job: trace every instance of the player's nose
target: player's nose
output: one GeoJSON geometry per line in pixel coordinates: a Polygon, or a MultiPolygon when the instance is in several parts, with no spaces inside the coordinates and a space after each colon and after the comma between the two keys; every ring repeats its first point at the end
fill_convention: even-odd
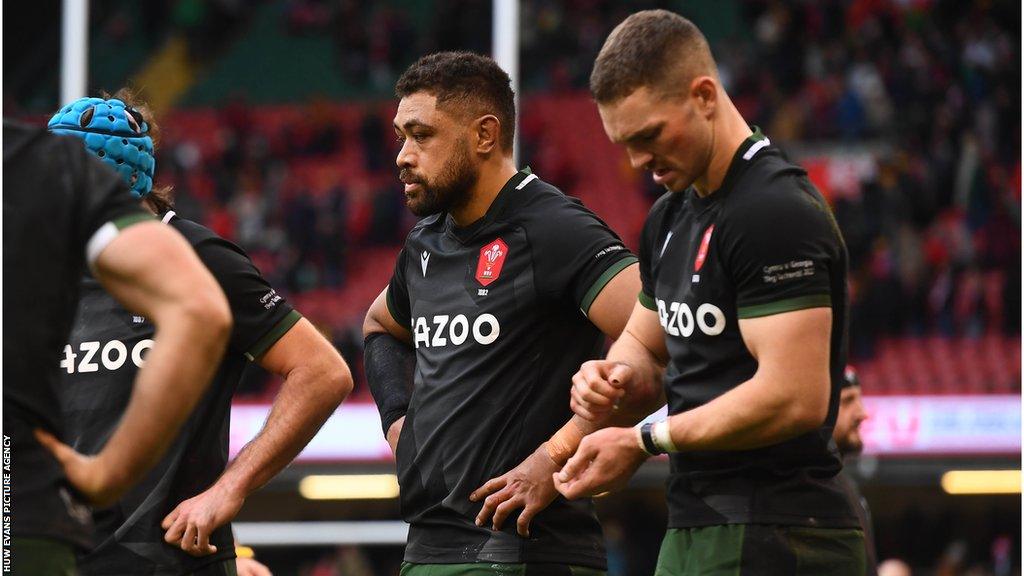
{"type": "Polygon", "coordinates": [[[405,140],[396,157],[396,165],[400,168],[408,168],[413,167],[415,158],[409,149],[409,140],[405,140]]]}
{"type": "Polygon", "coordinates": [[[856,419],[857,417],[858,424],[869,419],[869,415],[865,409],[862,406],[856,414],[856,419]]]}
{"type": "Polygon", "coordinates": [[[653,163],[653,155],[647,152],[637,150],[631,147],[627,147],[627,152],[631,166],[635,169],[649,169],[653,163]]]}

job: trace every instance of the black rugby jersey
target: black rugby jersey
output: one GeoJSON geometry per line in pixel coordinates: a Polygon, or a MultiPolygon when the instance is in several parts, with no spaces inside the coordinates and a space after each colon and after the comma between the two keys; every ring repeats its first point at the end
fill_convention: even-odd
{"type": "Polygon", "coordinates": [[[586,207],[525,170],[510,178],[480,221],[460,229],[448,215],[435,215],[420,222],[408,236],[388,288],[388,307],[393,318],[412,332],[417,359],[413,393],[397,449],[402,513],[410,528],[404,559],[412,563],[535,562],[605,567],[606,560],[601,529],[589,500],[568,501],[560,497],[532,521],[530,538],[517,536],[514,518],[499,532],[473,524],[482,504],[469,502],[471,491],[516,466],[570,419],[569,397],[571,378],[582,362],[598,357],[605,336],[585,317],[590,305],[608,281],[636,260],[618,237],[586,207]]]}
{"type": "Polygon", "coordinates": [[[835,476],[841,469],[841,461],[831,439],[846,362],[847,308],[847,258],[845,246],[827,203],[800,168],[788,162],[758,129],[736,152],[720,189],[702,199],[693,189],[664,195],[651,209],[643,230],[640,251],[642,284],[641,304],[658,313],[670,358],[664,381],[671,415],[701,406],[753,377],[758,366],[742,339],[737,321],[813,307],[831,307],[833,313],[830,352],[831,395],[827,418],[820,428],[775,445],[745,451],[694,451],[671,454],[671,474],[667,482],[670,528],[742,523],[850,527],[859,526],[835,476]]]}
{"type": "Polygon", "coordinates": [[[130,224],[153,219],[133,199],[117,174],[85,150],[79,138],[52,135],[42,129],[4,121],[3,144],[3,434],[11,439],[9,469],[11,484],[11,509],[4,512],[11,522],[11,536],[56,539],[84,547],[91,545],[89,512],[73,494],[57,461],[34,439],[32,428],[43,428],[64,439],[57,400],[59,352],[69,332],[78,297],[78,280],[86,267],[88,246],[93,259],[117,232],[130,224]]]}
{"type": "MultiPolygon", "coordinates": [[[[227,297],[233,317],[233,328],[226,354],[209,388],[160,462],[114,506],[94,511],[97,548],[80,560],[79,569],[84,576],[160,575],[186,574],[211,563],[235,557],[230,525],[222,526],[211,535],[210,542],[218,548],[217,554],[196,558],[165,543],[161,521],[177,504],[202,492],[215,482],[227,464],[231,399],[248,360],[261,355],[297,322],[300,315],[273,290],[242,250],[206,228],[168,212],[163,219],[183,235],[218,282],[227,297]]],[[[128,404],[135,376],[153,342],[154,326],[144,318],[123,309],[92,277],[81,279],[81,299],[71,334],[60,362],[62,380],[59,395],[69,443],[83,454],[97,453],[107,441],[128,404]]]]}

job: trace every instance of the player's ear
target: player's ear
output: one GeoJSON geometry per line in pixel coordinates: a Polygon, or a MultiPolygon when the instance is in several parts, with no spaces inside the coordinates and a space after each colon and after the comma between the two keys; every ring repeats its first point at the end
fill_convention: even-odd
{"type": "Polygon", "coordinates": [[[691,95],[697,102],[699,111],[706,117],[710,117],[716,106],[718,93],[717,88],[717,84],[711,76],[704,75],[696,77],[691,84],[691,95]]]}
{"type": "Polygon", "coordinates": [[[477,136],[476,148],[476,152],[483,154],[489,154],[498,148],[501,126],[497,118],[493,115],[486,115],[477,119],[475,123],[477,136]]]}

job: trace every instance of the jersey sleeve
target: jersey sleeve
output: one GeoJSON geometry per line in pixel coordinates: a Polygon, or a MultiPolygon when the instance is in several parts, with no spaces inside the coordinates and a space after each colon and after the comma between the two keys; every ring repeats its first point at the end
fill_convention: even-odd
{"type": "Polygon", "coordinates": [[[831,281],[834,266],[841,265],[836,251],[841,249],[841,238],[830,211],[824,201],[809,191],[796,189],[800,184],[787,179],[790,190],[765,190],[736,207],[723,219],[721,229],[714,232],[736,289],[737,311],[739,319],[760,317],[808,308],[832,306],[831,281]]]}
{"type": "Polygon", "coordinates": [[[62,143],[68,150],[70,165],[79,168],[71,173],[77,175],[77,196],[75,221],[79,227],[77,237],[84,251],[88,265],[92,266],[95,260],[103,250],[123,229],[140,222],[154,220],[153,216],[142,208],[139,203],[130,193],[126,185],[118,174],[86,150],[79,139],[69,140],[62,143]]]}
{"type": "Polygon", "coordinates": [[[537,284],[541,292],[552,297],[568,296],[584,315],[588,314],[591,306],[608,282],[637,259],[612,230],[577,199],[565,197],[544,210],[543,222],[527,229],[535,261],[537,284]]]}
{"type": "Polygon", "coordinates": [[[272,288],[246,254],[233,244],[218,237],[202,240],[194,246],[198,256],[215,277],[228,300],[234,322],[229,344],[230,349],[245,355],[250,361],[258,358],[268,350],[302,318],[280,294],[272,288]]]}
{"type": "Polygon", "coordinates": [[[411,330],[411,306],[405,272],[406,268],[407,248],[403,247],[397,256],[393,274],[389,282],[386,297],[386,302],[389,313],[398,324],[411,330]]]}

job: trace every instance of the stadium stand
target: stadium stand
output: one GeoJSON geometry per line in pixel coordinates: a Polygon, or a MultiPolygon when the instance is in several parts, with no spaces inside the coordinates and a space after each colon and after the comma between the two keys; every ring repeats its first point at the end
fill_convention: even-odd
{"type": "MultiPolygon", "coordinates": [[[[630,166],[621,151],[608,143],[585,86],[593,59],[610,29],[632,10],[666,6],[691,18],[708,34],[728,90],[742,113],[805,167],[831,203],[851,254],[851,352],[867,396],[1021,394],[1021,285],[1020,3],[1003,1],[907,0],[738,1],[522,0],[520,162],[585,202],[635,248],[645,212],[661,191],[630,166]]],[[[389,277],[402,238],[415,221],[404,208],[394,166],[392,81],[417,56],[436,49],[490,50],[489,0],[386,1],[268,0],[248,3],[193,0],[137,2],[93,0],[90,88],[113,89],[148,66],[168,37],[185,41],[192,81],[164,116],[157,181],[177,188],[179,213],[202,222],[244,247],[274,286],[283,286],[296,307],[318,325],[350,361],[357,378],[354,402],[371,402],[361,375],[361,316],[389,277]]],[[[1017,574],[1020,538],[993,537],[992,526],[1019,524],[1019,508],[988,502],[984,525],[968,525],[971,514],[926,500],[909,505],[919,488],[888,486],[871,494],[882,530],[880,552],[903,554],[923,574],[1017,574]]],[[[5,116],[45,115],[55,106],[57,78],[35,41],[47,36],[27,27],[7,39],[31,56],[5,66],[5,116]]],[[[645,540],[658,541],[663,502],[636,498],[606,525],[613,574],[651,573],[645,540]]],[[[386,549],[347,547],[268,552],[266,557],[315,576],[394,573],[398,567],[386,549]]],[[[267,399],[277,383],[253,368],[241,386],[251,403],[267,399]]]]}

